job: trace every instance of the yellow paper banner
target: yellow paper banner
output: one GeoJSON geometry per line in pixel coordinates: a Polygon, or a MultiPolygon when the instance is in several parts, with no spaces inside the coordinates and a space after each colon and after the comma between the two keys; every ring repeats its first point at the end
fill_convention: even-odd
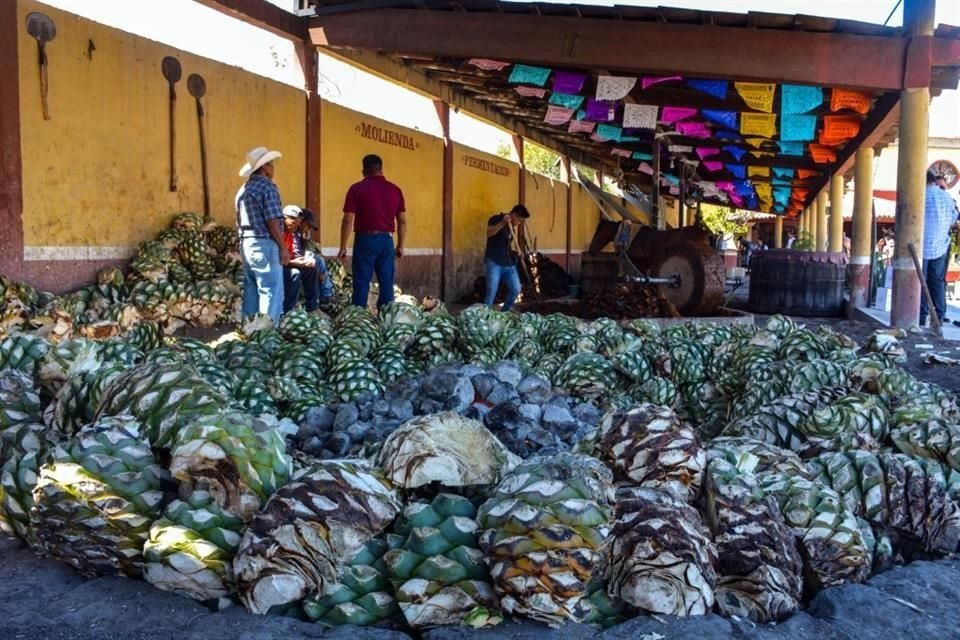
{"type": "Polygon", "coordinates": [[[770,168],[761,166],[749,166],[748,171],[748,177],[769,177],[770,173],[770,168]]]}
{"type": "Polygon", "coordinates": [[[772,110],[776,85],[772,84],[756,83],[736,82],[735,85],[737,91],[748,106],[754,109],[770,113],[772,110]]]}
{"type": "Polygon", "coordinates": [[[772,199],[772,188],[770,183],[758,183],[754,185],[757,195],[760,200],[769,201],[772,199]]]}
{"type": "Polygon", "coordinates": [[[776,134],[776,114],[741,113],[740,118],[740,132],[745,135],[758,135],[766,137],[771,137],[776,134]]]}
{"type": "Polygon", "coordinates": [[[765,151],[754,151],[750,151],[751,155],[757,158],[772,157],[775,155],[773,152],[765,151]]]}
{"type": "Polygon", "coordinates": [[[745,142],[751,146],[755,148],[759,148],[763,145],[771,142],[769,139],[761,137],[752,137],[748,138],[745,138],[745,142]]]}

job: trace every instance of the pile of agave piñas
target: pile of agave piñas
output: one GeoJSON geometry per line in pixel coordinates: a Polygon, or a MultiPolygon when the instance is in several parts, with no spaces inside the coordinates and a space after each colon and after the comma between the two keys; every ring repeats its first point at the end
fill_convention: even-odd
{"type": "Polygon", "coordinates": [[[696,616],[713,610],[761,622],[782,620],[819,589],[863,580],[893,564],[955,551],[960,537],[960,407],[955,396],[910,376],[894,363],[902,352],[890,336],[876,335],[862,348],[828,329],[809,330],[776,316],[764,328],[689,323],[660,330],[657,324],[501,313],[474,306],[455,316],[399,301],[375,317],[362,309],[346,308],[334,318],[294,311],[277,328],[255,321],[216,347],[143,329],[102,341],[80,337],[54,342],[17,332],[0,341],[0,527],[41,554],[68,562],[84,575],[117,574],[143,578],[159,588],[203,601],[240,601],[250,612],[301,616],[325,625],[386,625],[416,629],[455,624],[490,625],[509,614],[556,625],[571,621],[605,626],[643,612],[696,616]],[[362,458],[320,460],[288,443],[309,414],[339,403],[375,401],[396,386],[454,361],[485,367],[502,360],[602,411],[595,427],[563,450],[542,450],[496,435],[483,424],[453,410],[415,416],[364,447],[362,458]]]}

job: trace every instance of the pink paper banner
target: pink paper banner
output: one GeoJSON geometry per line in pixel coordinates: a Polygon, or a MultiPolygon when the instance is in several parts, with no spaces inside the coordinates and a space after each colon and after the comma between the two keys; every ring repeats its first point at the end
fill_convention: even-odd
{"type": "Polygon", "coordinates": [[[672,76],[646,76],[642,78],[641,85],[642,89],[646,89],[651,86],[661,83],[671,81],[681,81],[682,77],[678,75],[672,76]]]}
{"type": "Polygon", "coordinates": [[[697,147],[696,152],[700,159],[704,160],[709,157],[716,155],[720,153],[720,149],[715,148],[701,147],[697,147]]]}
{"type": "Polygon", "coordinates": [[[632,152],[628,150],[619,148],[614,148],[611,150],[611,154],[616,156],[629,158],[632,154],[632,152]]]}
{"type": "Polygon", "coordinates": [[[708,171],[712,172],[716,172],[722,170],[724,166],[724,163],[720,161],[704,161],[703,166],[707,168],[708,171]]]}
{"type": "Polygon", "coordinates": [[[638,168],[638,172],[649,175],[653,175],[654,171],[652,167],[649,163],[645,162],[641,162],[638,168]]]}
{"type": "Polygon", "coordinates": [[[593,133],[591,136],[591,140],[595,142],[601,142],[599,143],[611,141],[610,140],[610,138],[607,138],[597,133],[593,133]]]}
{"type": "Polygon", "coordinates": [[[666,106],[661,109],[660,121],[666,124],[672,124],[686,118],[692,117],[697,114],[697,109],[693,108],[677,107],[670,107],[666,106]]]}
{"type": "Polygon", "coordinates": [[[708,126],[704,122],[688,121],[683,122],[678,122],[674,125],[677,132],[686,136],[701,139],[707,139],[711,137],[711,132],[708,126]]]}
{"type": "Polygon", "coordinates": [[[544,98],[546,94],[546,90],[547,89],[522,85],[515,87],[515,91],[522,96],[540,98],[544,98]]]}
{"type": "Polygon", "coordinates": [[[575,110],[555,105],[549,105],[546,113],[544,119],[545,122],[552,125],[561,125],[567,123],[574,114],[575,110]]]}
{"type": "Polygon", "coordinates": [[[735,188],[731,181],[717,181],[715,184],[716,188],[722,191],[729,192],[734,190],[735,188]]]}
{"type": "Polygon", "coordinates": [[[483,70],[490,71],[499,71],[509,66],[512,63],[482,58],[471,58],[467,63],[483,70]]]}
{"type": "Polygon", "coordinates": [[[581,120],[571,120],[568,127],[568,132],[573,133],[592,133],[597,123],[581,120]]]}

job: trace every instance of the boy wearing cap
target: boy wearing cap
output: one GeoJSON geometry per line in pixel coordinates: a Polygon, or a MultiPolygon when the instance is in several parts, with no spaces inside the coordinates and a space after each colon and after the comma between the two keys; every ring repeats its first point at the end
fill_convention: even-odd
{"type": "Polygon", "coordinates": [[[521,291],[521,285],[515,256],[511,251],[511,243],[515,230],[530,214],[524,205],[518,203],[507,213],[501,213],[493,216],[488,220],[486,249],[484,257],[485,263],[486,289],[485,305],[493,307],[501,279],[506,283],[507,295],[502,307],[503,312],[510,310],[521,291]]]}
{"type": "Polygon", "coordinates": [[[240,188],[235,198],[236,223],[240,240],[244,279],[242,306],[242,315],[247,317],[260,313],[269,316],[275,325],[279,324],[283,307],[283,276],[281,267],[289,260],[289,253],[283,242],[282,208],[279,191],[272,179],[274,174],[273,161],[281,157],[280,152],[270,151],[264,147],[259,147],[247,153],[247,163],[240,169],[239,176],[248,178],[247,182],[240,188]]]}
{"type": "Polygon", "coordinates": [[[327,276],[326,266],[321,256],[303,249],[302,225],[306,224],[314,229],[318,228],[313,212],[308,209],[303,209],[295,205],[288,205],[283,209],[284,223],[284,244],[291,257],[289,261],[284,267],[284,292],[283,313],[286,314],[296,306],[302,286],[304,292],[306,312],[318,310],[321,300],[328,301],[332,295],[332,284],[327,276]]]}

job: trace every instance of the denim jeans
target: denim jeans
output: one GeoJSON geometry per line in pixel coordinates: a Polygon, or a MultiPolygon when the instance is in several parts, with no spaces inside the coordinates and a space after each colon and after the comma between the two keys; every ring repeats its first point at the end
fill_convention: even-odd
{"type": "Polygon", "coordinates": [[[355,237],[352,259],[353,290],[352,301],[353,306],[367,307],[370,284],[373,274],[376,274],[379,287],[377,306],[379,308],[394,300],[394,262],[395,252],[392,235],[384,233],[357,233],[355,237]]]}
{"type": "Polygon", "coordinates": [[[244,276],[242,311],[244,318],[261,312],[270,317],[275,324],[279,324],[283,308],[283,277],[280,259],[279,245],[271,238],[250,238],[241,240],[241,252],[244,276]]]}
{"type": "MultiPolygon", "coordinates": [[[[924,260],[922,269],[938,318],[942,321],[946,313],[946,285],[945,281],[948,264],[949,250],[944,255],[934,259],[924,260]]],[[[921,295],[920,316],[920,325],[924,324],[929,313],[926,296],[921,295]]]]}
{"type": "Polygon", "coordinates": [[[489,260],[485,260],[486,292],[485,304],[493,307],[501,279],[505,282],[507,289],[507,295],[502,307],[503,312],[511,309],[521,291],[521,286],[517,266],[503,266],[489,260]]]}
{"type": "Polygon", "coordinates": [[[302,287],[305,298],[305,308],[307,312],[316,310],[319,305],[319,271],[317,267],[311,268],[284,267],[284,297],[283,310],[284,314],[288,313],[297,305],[302,287]]]}
{"type": "Polygon", "coordinates": [[[317,276],[323,276],[319,283],[319,298],[324,299],[328,299],[332,297],[334,293],[333,285],[323,257],[318,254],[315,256],[317,276]]]}

